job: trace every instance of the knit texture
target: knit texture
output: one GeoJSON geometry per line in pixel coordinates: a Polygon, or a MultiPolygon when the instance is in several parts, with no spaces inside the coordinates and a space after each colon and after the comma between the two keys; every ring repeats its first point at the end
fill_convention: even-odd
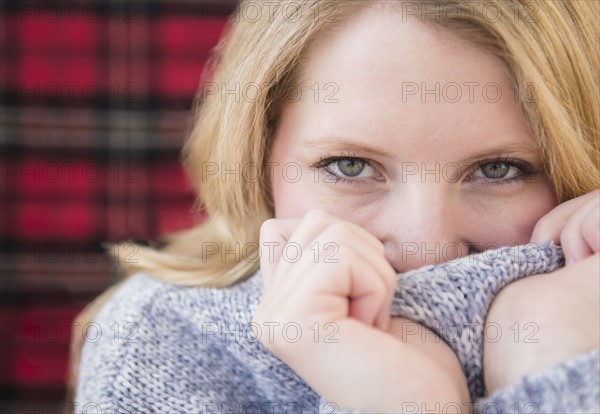
{"type": "Polygon", "coordinates": [[[533,244],[487,251],[475,257],[467,257],[455,262],[426,267],[399,275],[392,310],[393,316],[401,316],[420,323],[436,332],[456,353],[461,363],[467,379],[472,401],[484,395],[483,366],[483,343],[485,322],[491,302],[501,289],[511,282],[529,275],[551,272],[564,264],[561,247],[548,243],[543,245],[533,244]]]}
{"type": "Polygon", "coordinates": [[[474,407],[474,414],[498,413],[502,412],[513,413],[584,413],[595,414],[600,413],[600,348],[590,353],[557,365],[547,372],[523,377],[516,385],[499,391],[486,398],[479,399],[474,407]]]}
{"type": "MultiPolygon", "coordinates": [[[[261,273],[257,273],[245,281],[225,289],[174,286],[156,280],[145,274],[138,274],[130,278],[104,306],[93,323],[87,327],[88,336],[82,353],[76,399],[75,412],[163,413],[246,412],[276,413],[283,412],[340,412],[335,403],[326,403],[286,365],[267,351],[257,338],[270,333],[264,328],[253,333],[252,315],[262,296],[263,283],[261,273]]],[[[541,246],[534,261],[521,254],[525,246],[490,251],[437,266],[430,266],[399,276],[393,311],[420,321],[434,329],[436,323],[483,321],[494,295],[510,281],[528,274],[548,272],[558,266],[563,257],[555,246],[541,246]],[[452,312],[463,316],[455,317],[452,312]]],[[[569,411],[584,411],[591,406],[599,412],[597,370],[597,352],[554,368],[513,388],[495,393],[487,403],[498,402],[501,411],[512,412],[510,406],[516,401],[532,401],[532,396],[554,395],[555,400],[567,401],[569,411]],[[580,400],[562,398],[576,391],[581,396],[580,400]],[[579,376],[571,382],[572,372],[577,372],[579,376]]],[[[466,371],[473,379],[480,375],[480,353],[475,345],[453,345],[466,371]],[[471,362],[469,358],[479,358],[477,362],[471,362]]],[[[542,401],[553,400],[545,396],[542,401]]]]}

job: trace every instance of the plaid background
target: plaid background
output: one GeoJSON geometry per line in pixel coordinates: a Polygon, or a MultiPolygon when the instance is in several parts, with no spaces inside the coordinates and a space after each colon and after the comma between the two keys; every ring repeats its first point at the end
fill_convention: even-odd
{"type": "Polygon", "coordinates": [[[85,304],[115,280],[115,266],[103,252],[100,242],[131,238],[145,240],[186,227],[201,218],[190,215],[193,196],[179,164],[179,153],[190,119],[190,109],[209,50],[216,44],[229,14],[235,8],[235,1],[163,1],[17,1],[0,3],[0,403],[0,412],[64,412],[65,386],[72,320],[85,304]]]}

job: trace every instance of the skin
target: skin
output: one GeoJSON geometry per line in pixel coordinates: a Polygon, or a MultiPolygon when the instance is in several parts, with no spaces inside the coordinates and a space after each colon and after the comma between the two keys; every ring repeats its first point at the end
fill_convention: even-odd
{"type": "MultiPolygon", "coordinates": [[[[373,10],[365,13],[336,36],[319,43],[310,56],[301,80],[305,86],[302,101],[285,106],[272,150],[271,162],[280,164],[274,168],[272,180],[276,218],[301,217],[312,208],[320,208],[366,229],[385,245],[387,259],[398,272],[465,255],[471,250],[480,251],[487,248],[528,242],[537,220],[557,205],[552,188],[545,174],[536,174],[523,181],[487,181],[468,172],[480,161],[513,158],[529,162],[537,172],[541,170],[537,144],[519,107],[515,102],[506,68],[501,61],[448,31],[410,20],[403,24],[396,15],[387,15],[373,10]],[[333,181],[324,169],[317,171],[310,167],[324,157],[349,155],[373,160],[373,166],[365,169],[353,184],[333,181]],[[482,86],[474,88],[472,103],[467,86],[462,89],[462,99],[455,103],[450,102],[456,93],[447,89],[444,100],[442,85],[461,84],[476,82],[480,85],[501,84],[502,98],[496,103],[490,87],[484,95],[482,86]],[[407,95],[410,82],[432,89],[440,83],[440,102],[435,102],[435,96],[407,95]],[[324,85],[329,82],[339,85],[338,103],[324,102],[324,85]],[[419,252],[403,257],[401,252],[407,243],[416,243],[419,252]],[[315,104],[313,90],[307,89],[316,82],[322,85],[320,99],[315,104]],[[294,182],[292,163],[302,166],[301,180],[294,182]],[[463,174],[455,179],[456,166],[463,167],[463,174]]],[[[519,174],[514,166],[509,175],[519,174]]]]}
{"type": "Polygon", "coordinates": [[[486,386],[489,392],[514,384],[523,375],[540,372],[556,364],[597,348],[600,344],[600,230],[600,191],[595,191],[563,203],[539,220],[534,229],[532,242],[551,240],[562,245],[566,259],[566,267],[549,274],[538,275],[523,279],[509,285],[498,294],[491,306],[486,322],[497,324],[514,334],[520,330],[520,340],[516,340],[514,335],[503,335],[498,342],[484,342],[484,370],[486,386]],[[535,327],[536,335],[526,340],[524,335],[534,331],[524,332],[526,326],[535,327]]]}
{"type": "MultiPolygon", "coordinates": [[[[312,48],[300,78],[303,93],[301,101],[285,104],[271,151],[271,182],[276,215],[261,229],[261,242],[298,243],[303,254],[297,263],[281,260],[282,248],[276,248],[274,260],[260,259],[265,282],[265,295],[255,314],[255,322],[297,322],[308,332],[316,321],[325,336],[327,322],[336,322],[338,342],[334,345],[312,340],[305,335],[295,344],[277,338],[264,344],[326,398],[350,408],[395,412],[407,401],[434,403],[460,402],[468,412],[468,394],[459,363],[448,346],[433,339],[415,342],[402,336],[403,324],[411,322],[388,316],[396,273],[495,247],[544,240],[567,241],[568,263],[577,263],[582,275],[576,287],[586,290],[593,281],[595,259],[597,263],[598,241],[584,226],[598,226],[598,193],[559,208],[548,178],[542,171],[538,147],[519,105],[515,103],[507,68],[500,60],[449,31],[411,20],[402,24],[399,16],[369,9],[312,48]],[[437,81],[440,85],[439,103],[433,95],[407,95],[408,82],[433,89],[437,81]],[[460,100],[453,102],[456,92],[440,94],[451,81],[459,85],[478,82],[471,99],[465,85],[460,100]],[[336,103],[324,101],[328,81],[337,84],[336,103]],[[483,94],[482,85],[499,85],[503,95],[498,101],[490,88],[483,94]],[[327,263],[323,258],[333,252],[336,263],[327,263]],[[312,86],[317,82],[321,93],[316,100],[312,86]],[[504,171],[502,177],[489,178],[489,172],[504,171]]],[[[541,358],[551,341],[528,353],[536,363],[492,365],[486,375],[489,391],[513,382],[521,375],[539,370],[597,344],[586,331],[550,358],[541,358]]],[[[526,295],[535,279],[527,285],[511,284],[516,296],[498,296],[490,313],[494,321],[511,324],[521,307],[533,302],[526,295]],[[518,293],[525,305],[514,305],[518,293]]],[[[515,346],[497,344],[485,350],[486,358],[496,355],[508,361],[523,350],[515,346]]],[[[577,317],[573,313],[558,324],[542,314],[536,322],[556,327],[555,335],[577,317]]],[[[597,300],[591,295],[588,304],[577,308],[586,315],[596,315],[597,300]]],[[[541,306],[555,307],[548,299],[541,306]]]]}

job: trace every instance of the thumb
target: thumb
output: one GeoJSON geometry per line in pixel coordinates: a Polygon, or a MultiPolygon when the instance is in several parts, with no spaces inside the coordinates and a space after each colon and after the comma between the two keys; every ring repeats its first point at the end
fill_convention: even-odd
{"type": "Polygon", "coordinates": [[[283,249],[294,231],[300,223],[301,219],[268,219],[262,225],[260,231],[260,239],[259,243],[260,255],[260,266],[265,286],[265,290],[270,286],[273,276],[282,256],[283,249]]]}

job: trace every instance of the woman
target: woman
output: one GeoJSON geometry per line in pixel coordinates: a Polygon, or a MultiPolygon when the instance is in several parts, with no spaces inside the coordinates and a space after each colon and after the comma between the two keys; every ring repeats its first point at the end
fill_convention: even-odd
{"type": "Polygon", "coordinates": [[[413,403],[421,410],[471,410],[480,397],[506,411],[515,403],[522,410],[594,410],[598,393],[592,374],[598,363],[598,254],[599,248],[598,153],[597,35],[592,18],[598,6],[587,2],[318,2],[242,3],[218,50],[211,85],[252,84],[254,94],[240,101],[206,88],[185,153],[186,166],[210,217],[205,225],[175,236],[163,251],[144,249],[134,257],[133,270],[143,271],[95,303],[83,320],[101,308],[96,320],[100,327],[118,322],[130,341],[101,339],[84,345],[77,395],[80,410],[93,403],[105,408],[115,404],[127,411],[224,411],[228,406],[279,412],[292,407],[316,411],[320,394],[338,407],[381,412],[409,411],[413,403]],[[559,270],[558,250],[543,244],[532,257],[507,257],[521,248],[495,249],[496,268],[488,271],[487,249],[551,240],[562,245],[567,266],[559,270]],[[486,342],[483,321],[518,332],[529,321],[539,330],[538,343],[507,340],[508,335],[486,342]],[[452,341],[442,327],[462,314],[474,326],[475,339],[452,341]],[[444,284],[444,277],[458,270],[471,276],[444,284]],[[573,371],[582,373],[577,381],[555,379],[573,371]],[[248,19],[245,8],[259,4],[259,15],[248,19]],[[451,312],[434,314],[449,303],[458,303],[451,312]],[[474,291],[478,306],[463,300],[474,291]],[[193,289],[177,288],[174,284],[200,286],[193,289]],[[482,288],[490,279],[496,282],[493,288],[482,288]],[[449,261],[433,268],[413,269],[449,261]]]}

